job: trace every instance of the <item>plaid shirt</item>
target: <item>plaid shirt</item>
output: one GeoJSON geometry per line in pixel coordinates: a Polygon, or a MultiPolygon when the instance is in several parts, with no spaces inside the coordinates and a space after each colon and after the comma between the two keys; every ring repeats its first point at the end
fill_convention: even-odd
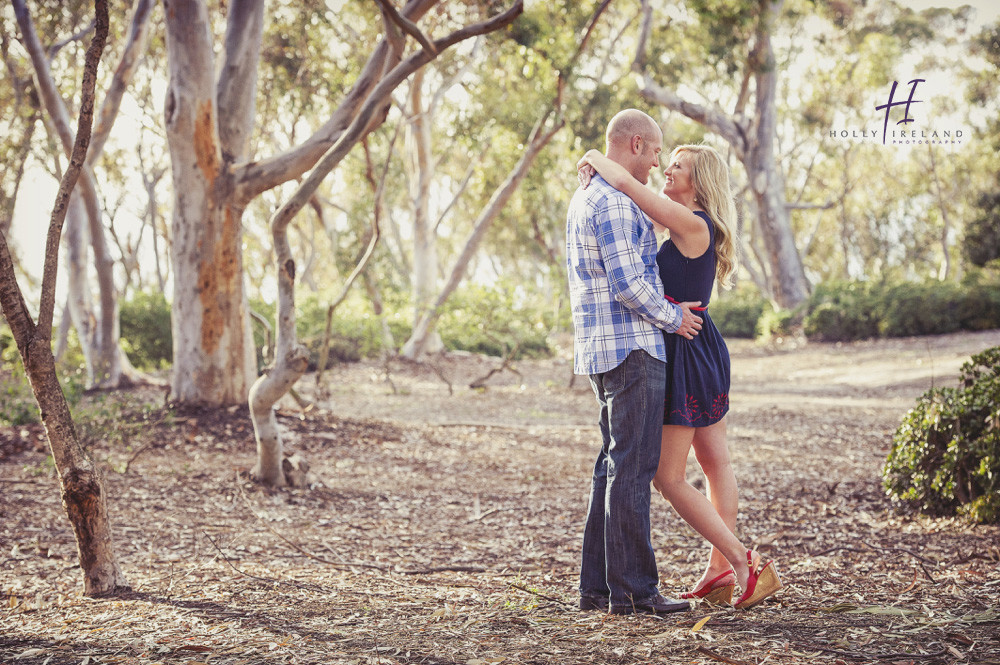
{"type": "Polygon", "coordinates": [[[571,202],[567,216],[567,261],[574,330],[574,372],[578,374],[604,373],[618,366],[632,350],[643,349],[653,357],[665,361],[665,348],[661,330],[674,333],[681,324],[682,313],[679,307],[666,301],[656,262],[657,245],[651,222],[632,200],[595,174],[586,190],[578,189],[571,202]]]}

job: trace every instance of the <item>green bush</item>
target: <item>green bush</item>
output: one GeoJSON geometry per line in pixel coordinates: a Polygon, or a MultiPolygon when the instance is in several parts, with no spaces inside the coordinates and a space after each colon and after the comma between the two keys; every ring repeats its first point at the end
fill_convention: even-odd
{"type": "Polygon", "coordinates": [[[932,280],[923,282],[831,282],[818,286],[808,302],[803,331],[811,339],[819,341],[848,341],[879,337],[897,337],[944,334],[964,330],[980,330],[1000,328],[1000,271],[990,268],[970,270],[961,283],[932,280]]]}
{"type": "Polygon", "coordinates": [[[39,422],[39,412],[21,362],[20,355],[10,330],[5,326],[0,326],[0,426],[16,426],[39,422]]]}
{"type": "Polygon", "coordinates": [[[894,435],[892,447],[883,470],[883,484],[889,495],[935,514],[962,514],[977,522],[1000,522],[1000,347],[993,347],[973,357],[963,365],[961,384],[958,388],[940,388],[927,391],[906,415],[894,435]]]}
{"type": "Polygon", "coordinates": [[[148,370],[164,369],[172,363],[172,338],[170,306],[162,292],[139,292],[120,305],[121,343],[131,362],[137,369],[148,370]]]}
{"type": "Polygon", "coordinates": [[[899,337],[953,333],[961,328],[957,313],[964,296],[958,285],[947,282],[924,282],[922,283],[902,283],[888,288],[885,297],[885,303],[878,326],[880,335],[884,337],[899,337]]]}
{"type": "Polygon", "coordinates": [[[777,337],[785,337],[793,335],[801,322],[799,314],[791,310],[772,310],[765,310],[757,322],[757,337],[762,340],[770,340],[777,337]]]}
{"type": "MultiPolygon", "coordinates": [[[[379,318],[374,313],[369,301],[359,296],[352,295],[337,307],[332,318],[329,351],[327,367],[339,362],[355,362],[363,358],[379,356],[383,349],[383,340],[379,318]]],[[[329,304],[313,293],[297,302],[296,321],[296,332],[299,342],[310,351],[309,369],[314,371],[318,366],[326,329],[326,317],[329,304]]],[[[255,321],[253,328],[255,345],[258,351],[258,363],[261,368],[272,360],[273,349],[267,348],[268,344],[274,345],[276,305],[257,301],[251,304],[252,309],[266,320],[271,330],[270,341],[266,328],[255,321]]],[[[400,345],[409,333],[411,317],[397,310],[385,314],[385,319],[396,343],[400,345]]]]}
{"type": "Polygon", "coordinates": [[[515,359],[545,357],[552,355],[547,339],[549,331],[553,325],[555,313],[541,307],[533,300],[523,296],[515,286],[499,284],[491,288],[477,285],[467,285],[457,290],[447,302],[441,314],[437,327],[445,347],[450,350],[462,350],[500,357],[505,356],[516,348],[515,359]]]}
{"type": "Polygon", "coordinates": [[[878,322],[882,304],[879,299],[880,285],[863,282],[851,282],[836,281],[826,283],[817,287],[808,301],[807,312],[803,324],[804,333],[811,339],[819,341],[850,341],[878,336],[878,322]]]}
{"type": "Polygon", "coordinates": [[[716,326],[724,337],[743,338],[754,338],[757,333],[757,324],[763,313],[774,310],[768,300],[760,295],[756,291],[744,290],[719,293],[716,298],[711,301],[710,308],[711,317],[716,326]]]}
{"type": "MultiPolygon", "coordinates": [[[[40,422],[40,414],[29,381],[23,368],[21,357],[9,328],[0,324],[0,426],[13,426],[40,422]]],[[[57,365],[57,374],[67,401],[71,407],[79,403],[84,393],[85,385],[85,370],[83,356],[75,332],[70,331],[66,350],[57,365]]]]}

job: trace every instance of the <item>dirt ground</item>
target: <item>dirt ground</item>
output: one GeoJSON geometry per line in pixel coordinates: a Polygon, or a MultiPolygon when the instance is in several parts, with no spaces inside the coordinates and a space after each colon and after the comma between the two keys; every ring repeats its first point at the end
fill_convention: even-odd
{"type": "MultiPolygon", "coordinates": [[[[980,333],[838,345],[788,342],[766,346],[735,340],[729,433],[741,494],[740,536],[777,561],[786,589],[750,612],[702,605],[669,618],[612,616],[576,610],[576,576],[590,471],[598,445],[595,402],[586,379],[572,380],[565,347],[557,359],[517,363],[487,378],[482,389],[468,387],[502,365],[499,359],[451,353],[429,365],[359,363],[328,370],[321,390],[310,375],[298,385],[308,409],[289,400],[279,412],[288,447],[308,459],[317,482],[311,489],[265,490],[246,478],[255,453],[247,409],[185,409],[141,406],[137,393],[88,396],[90,452],[104,464],[117,551],[133,591],[99,601],[83,597],[74,543],[39,427],[0,429],[0,663],[41,665],[115,663],[257,664],[262,663],[372,664],[783,663],[1000,664],[1000,528],[903,512],[883,495],[878,477],[893,431],[916,397],[932,385],[953,385],[959,367],[970,355],[1000,343],[1000,330],[980,333]]],[[[663,591],[676,596],[697,579],[708,549],[664,501],[653,497],[653,535],[663,591]]]]}

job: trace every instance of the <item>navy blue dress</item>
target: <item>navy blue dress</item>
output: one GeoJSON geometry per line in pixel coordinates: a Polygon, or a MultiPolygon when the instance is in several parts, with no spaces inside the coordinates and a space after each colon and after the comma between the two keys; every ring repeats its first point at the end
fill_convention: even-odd
{"type": "Polygon", "coordinates": [[[719,422],[729,409],[730,369],[730,357],[726,344],[707,311],[716,273],[715,240],[715,228],[706,212],[696,211],[696,215],[706,221],[710,232],[710,246],[702,256],[690,259],[683,256],[671,240],[667,240],[658,251],[657,262],[667,298],[674,302],[700,301],[705,310],[693,312],[704,319],[701,331],[691,341],[674,333],[664,333],[667,359],[667,381],[664,408],[664,424],[703,427],[719,422]]]}

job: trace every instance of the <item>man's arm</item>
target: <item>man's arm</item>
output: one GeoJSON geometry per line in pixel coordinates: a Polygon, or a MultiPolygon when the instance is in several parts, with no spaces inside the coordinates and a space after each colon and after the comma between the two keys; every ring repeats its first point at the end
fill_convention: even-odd
{"type": "Polygon", "coordinates": [[[603,207],[598,212],[595,231],[612,293],[618,301],[652,324],[668,332],[681,334],[690,339],[700,331],[702,319],[690,312],[691,303],[676,305],[665,300],[662,293],[657,292],[646,279],[646,268],[638,248],[639,238],[631,201],[623,196],[606,197],[603,207]]]}

